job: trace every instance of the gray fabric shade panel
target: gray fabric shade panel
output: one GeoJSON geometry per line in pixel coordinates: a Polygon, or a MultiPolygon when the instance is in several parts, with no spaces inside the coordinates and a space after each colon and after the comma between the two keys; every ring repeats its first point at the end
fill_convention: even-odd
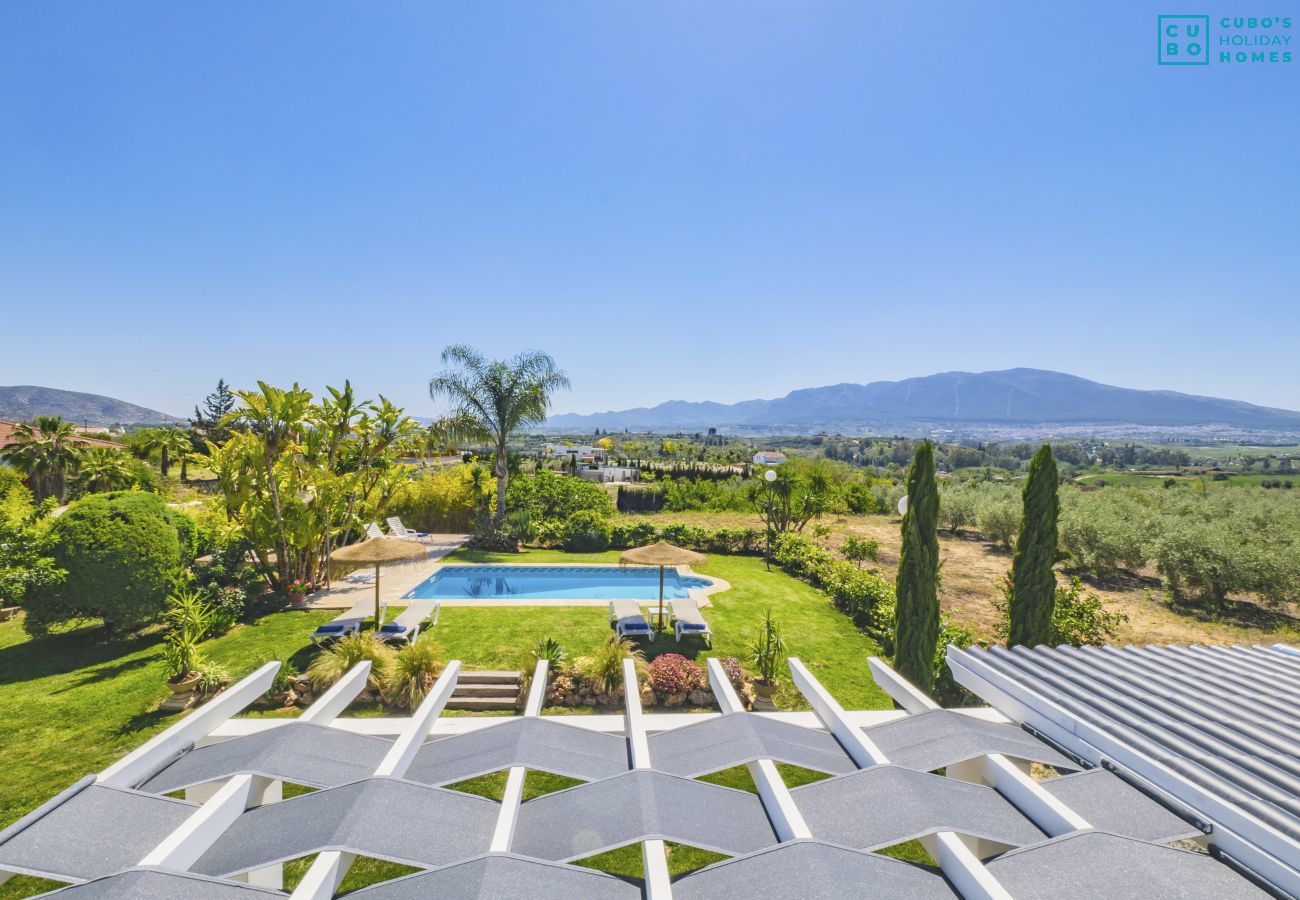
{"type": "Polygon", "coordinates": [[[992,788],[892,765],[882,765],[797,788],[791,792],[814,837],[832,843],[863,850],[883,847],[936,831],[954,831],[1014,847],[1038,843],[1046,836],[992,788]]]}
{"type": "Polygon", "coordinates": [[[595,732],[543,718],[525,717],[510,720],[466,734],[448,737],[429,742],[421,748],[406,775],[409,780],[430,784],[445,784],[515,766],[521,766],[590,781],[626,772],[629,767],[626,742],[623,738],[595,732]]]}
{"type": "Polygon", "coordinates": [[[54,896],[74,900],[174,900],[181,897],[187,900],[267,900],[274,897],[285,897],[282,892],[192,874],[152,869],[132,869],[57,891],[54,896]]]}
{"type": "Polygon", "coordinates": [[[753,851],[777,842],[760,800],[752,794],[653,771],[639,770],[535,799],[521,805],[512,849],[518,853],[543,859],[567,861],[645,839],[663,838],[731,855],[753,851]]]}
{"type": "Polygon", "coordinates": [[[412,875],[359,890],[348,895],[366,900],[423,900],[431,897],[454,898],[458,900],[497,900],[517,897],[532,900],[641,900],[642,891],[625,880],[591,870],[498,853],[412,875]]]}
{"type": "Polygon", "coordinates": [[[173,762],[142,785],[142,789],[160,794],[242,773],[252,773],[317,787],[332,787],[353,782],[372,774],[392,744],[390,740],[356,734],[310,723],[294,722],[254,734],[235,738],[192,750],[173,762]]]}
{"type": "Polygon", "coordinates": [[[1104,769],[1093,769],[1041,782],[1042,787],[1084,818],[1095,829],[1149,842],[1160,843],[1200,836],[1202,831],[1104,769]]]}
{"type": "Polygon", "coordinates": [[[90,784],[0,844],[0,865],[62,880],[85,880],[114,873],[135,865],[197,810],[196,804],[134,791],[90,784]]]}
{"type": "Polygon", "coordinates": [[[796,841],[716,864],[683,877],[672,886],[674,900],[758,900],[762,898],[799,898],[803,900],[839,900],[846,897],[880,900],[905,897],[911,900],[953,900],[958,897],[942,876],[902,861],[811,841],[796,841]]]}
{"type": "Polygon", "coordinates": [[[1014,897],[1051,897],[1060,900],[1093,900],[1102,896],[1111,900],[1235,900],[1239,898],[1264,898],[1269,896],[1229,868],[1208,855],[1166,847],[1093,830],[1062,836],[1032,847],[1011,851],[987,863],[987,868],[1014,897]]]}
{"type": "Polygon", "coordinates": [[[479,855],[490,842],[500,805],[483,798],[393,778],[375,777],[356,783],[315,792],[245,811],[192,868],[206,875],[230,876],[328,848],[420,866],[442,865],[479,855]]]}
{"type": "Polygon", "coordinates": [[[837,741],[828,733],[745,713],[732,713],[721,717],[650,736],[647,740],[656,770],[688,777],[694,777],[762,758],[769,758],[832,774],[848,773],[856,768],[837,741]]]}
{"type": "Polygon", "coordinates": [[[947,710],[932,710],[864,729],[866,734],[880,749],[891,763],[920,771],[932,771],[978,756],[990,753],[1001,753],[1007,756],[1046,764],[1072,771],[1079,767],[1058,752],[1017,727],[998,724],[947,710]]]}

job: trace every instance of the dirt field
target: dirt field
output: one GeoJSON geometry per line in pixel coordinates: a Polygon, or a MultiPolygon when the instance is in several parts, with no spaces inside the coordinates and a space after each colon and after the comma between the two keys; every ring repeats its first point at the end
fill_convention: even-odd
{"type": "MultiPolygon", "coordinates": [[[[1250,601],[1236,604],[1230,619],[1206,620],[1171,609],[1165,602],[1158,577],[1151,571],[1128,576],[1122,584],[1087,583],[1087,589],[1100,595],[1113,610],[1128,615],[1128,622],[1120,628],[1118,640],[1124,643],[1169,643],[1174,642],[1263,643],[1275,641],[1296,642],[1300,637],[1300,621],[1290,616],[1264,613],[1250,601]]],[[[990,602],[999,595],[999,582],[1011,566],[1010,552],[974,538],[941,536],[942,581],[940,593],[941,604],[953,620],[972,629],[990,638],[999,615],[990,602]]],[[[839,516],[821,520],[831,533],[821,541],[825,547],[837,549],[847,535],[855,535],[876,540],[881,548],[878,569],[892,579],[896,571],[901,540],[898,516],[839,516]]],[[[652,514],[644,518],[660,523],[681,522],[708,527],[762,527],[757,514],[685,512],[652,514]]]]}

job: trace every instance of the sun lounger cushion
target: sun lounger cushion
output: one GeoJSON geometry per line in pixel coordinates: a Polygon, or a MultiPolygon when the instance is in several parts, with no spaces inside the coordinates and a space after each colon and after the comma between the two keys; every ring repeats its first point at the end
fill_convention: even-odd
{"type": "Polygon", "coordinates": [[[341,633],[347,630],[347,626],[340,624],[324,624],[317,627],[316,632],[321,633],[332,634],[341,633]]]}
{"type": "Polygon", "coordinates": [[[408,630],[407,626],[399,624],[396,622],[391,622],[383,625],[380,630],[383,632],[392,633],[403,633],[408,630]]]}

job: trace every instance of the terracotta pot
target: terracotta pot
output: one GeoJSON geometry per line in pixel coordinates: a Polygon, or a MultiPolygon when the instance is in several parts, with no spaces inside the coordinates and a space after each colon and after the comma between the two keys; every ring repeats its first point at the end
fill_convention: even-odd
{"type": "Polygon", "coordinates": [[[758,679],[753,682],[755,692],[759,697],[766,698],[770,698],[776,689],[776,683],[758,679]]]}

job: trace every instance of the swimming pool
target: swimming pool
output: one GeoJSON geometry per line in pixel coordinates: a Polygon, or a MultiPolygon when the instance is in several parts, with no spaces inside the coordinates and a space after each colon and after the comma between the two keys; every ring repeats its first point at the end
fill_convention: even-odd
{"type": "MultiPolygon", "coordinates": [[[[530,566],[448,565],[405,594],[408,599],[468,600],[540,600],[571,599],[594,600],[623,599],[657,600],[659,596],[659,570],[651,568],[606,566],[530,566]]],[[[713,586],[713,580],[704,577],[679,575],[676,570],[670,568],[664,571],[664,598],[672,599],[689,597],[691,590],[713,586]]]]}

